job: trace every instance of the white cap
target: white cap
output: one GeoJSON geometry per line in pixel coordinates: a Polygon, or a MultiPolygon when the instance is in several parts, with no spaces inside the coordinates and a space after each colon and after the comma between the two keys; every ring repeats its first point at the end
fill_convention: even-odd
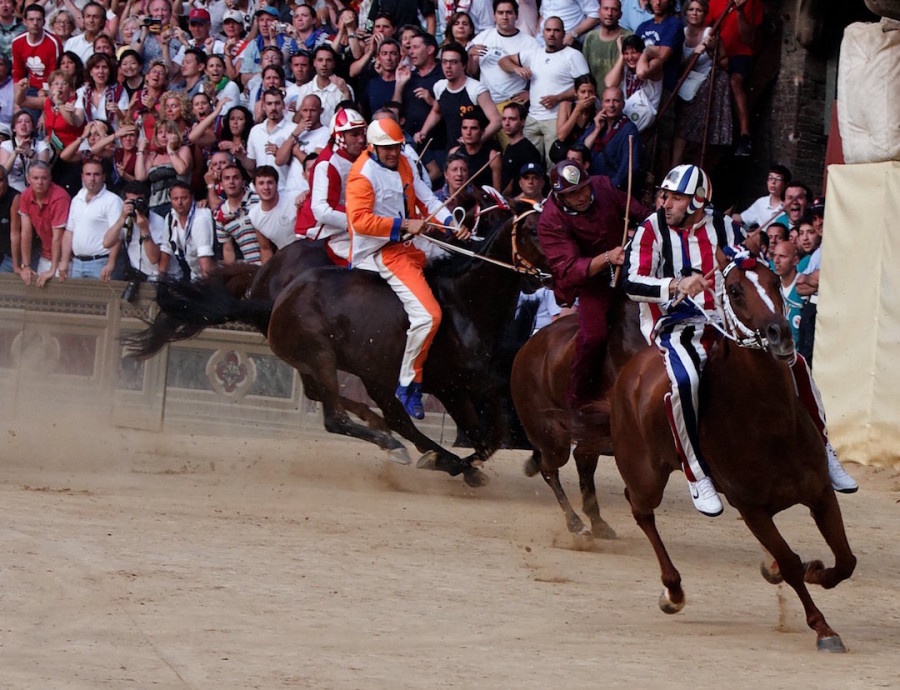
{"type": "Polygon", "coordinates": [[[234,9],[230,9],[225,12],[223,16],[223,22],[228,20],[232,20],[237,22],[246,28],[246,17],[243,13],[238,10],[234,9]]]}

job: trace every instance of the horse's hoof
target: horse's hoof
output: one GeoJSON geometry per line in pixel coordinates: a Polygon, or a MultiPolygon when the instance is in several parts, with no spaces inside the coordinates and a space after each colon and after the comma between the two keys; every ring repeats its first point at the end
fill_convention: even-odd
{"type": "Polygon", "coordinates": [[[420,457],[415,466],[419,469],[436,470],[437,468],[437,460],[438,456],[437,451],[429,450],[420,457]]]}
{"type": "Polygon", "coordinates": [[[680,602],[673,602],[668,588],[665,588],[659,598],[659,606],[662,611],[667,614],[674,614],[680,612],[683,608],[686,602],[686,598],[683,597],[680,602]]]}
{"type": "Polygon", "coordinates": [[[411,465],[411,459],[405,447],[399,447],[388,450],[388,459],[392,462],[403,465],[411,465]]]}
{"type": "Polygon", "coordinates": [[[485,486],[489,481],[488,475],[476,468],[472,467],[463,471],[463,479],[468,486],[475,488],[479,488],[485,486]]]}
{"type": "Polygon", "coordinates": [[[760,571],[765,580],[771,584],[776,585],[783,582],[783,577],[778,566],[777,561],[773,560],[771,563],[767,563],[765,560],[760,562],[760,571]]]}
{"type": "Polygon", "coordinates": [[[523,468],[524,474],[528,477],[533,477],[539,473],[541,468],[540,462],[534,458],[530,458],[523,463],[523,468]]]}
{"type": "Polygon", "coordinates": [[[847,651],[840,638],[838,635],[834,635],[826,637],[819,638],[816,643],[818,651],[837,653],[844,653],[847,651]]]}
{"type": "Polygon", "coordinates": [[[804,573],[804,581],[808,584],[821,584],[821,578],[822,574],[825,569],[824,563],[820,560],[814,560],[812,561],[803,563],[804,573]]]}
{"type": "Polygon", "coordinates": [[[592,535],[596,538],[601,539],[612,540],[617,539],[617,534],[612,527],[602,521],[599,523],[592,525],[592,535]]]}

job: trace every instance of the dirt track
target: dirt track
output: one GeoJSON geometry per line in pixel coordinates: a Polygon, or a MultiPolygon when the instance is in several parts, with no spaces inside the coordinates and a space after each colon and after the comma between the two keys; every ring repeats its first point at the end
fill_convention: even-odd
{"type": "MultiPolygon", "coordinates": [[[[851,543],[860,562],[853,578],[833,591],[812,590],[813,597],[851,651],[845,655],[820,655],[792,590],[765,584],[758,572],[760,550],[732,508],[714,521],[692,511],[681,477],[673,477],[658,522],[684,581],[689,603],[681,614],[666,617],[655,605],[661,587],[652,550],[628,513],[612,459],[602,460],[598,480],[602,514],[619,533],[619,539],[576,551],[548,487],[520,472],[526,452],[502,452],[485,468],[493,482],[477,492],[443,475],[391,465],[369,445],[322,436],[280,442],[159,436],[113,429],[104,433],[59,422],[48,435],[17,423],[3,427],[0,548],[0,687],[7,688],[514,688],[679,687],[854,688],[897,687],[900,682],[900,608],[896,594],[900,560],[900,470],[850,467],[862,486],[858,495],[840,499],[851,543]]],[[[787,537],[804,558],[832,559],[805,511],[796,508],[778,519],[787,537]]],[[[567,489],[575,499],[574,467],[566,467],[567,489]]]]}

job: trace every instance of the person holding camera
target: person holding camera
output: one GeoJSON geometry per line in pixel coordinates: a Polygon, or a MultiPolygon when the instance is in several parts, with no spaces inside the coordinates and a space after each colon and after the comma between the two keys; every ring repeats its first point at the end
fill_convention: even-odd
{"type": "Polygon", "coordinates": [[[278,31],[280,16],[278,10],[273,7],[265,6],[258,9],[255,15],[258,31],[258,35],[248,43],[243,53],[239,70],[240,78],[242,83],[245,87],[253,76],[261,71],[262,67],[261,60],[263,50],[269,46],[274,46],[283,54],[280,64],[284,64],[292,54],[299,52],[300,48],[296,41],[286,33],[278,31]]]}
{"type": "Polygon", "coordinates": [[[157,277],[159,273],[160,247],[165,235],[165,224],[163,218],[148,209],[149,187],[146,183],[136,181],[128,181],[123,186],[124,203],[119,218],[108,230],[103,239],[103,246],[109,249],[122,243],[126,253],[128,269],[126,273],[129,282],[135,284],[144,280],[157,277]]]}
{"type": "Polygon", "coordinates": [[[154,61],[161,60],[166,66],[168,77],[175,80],[180,72],[180,67],[172,59],[183,47],[176,34],[172,17],[172,6],[169,0],[151,0],[149,7],[150,16],[144,18],[140,36],[140,48],[144,63],[143,71],[146,75],[154,61]]]}

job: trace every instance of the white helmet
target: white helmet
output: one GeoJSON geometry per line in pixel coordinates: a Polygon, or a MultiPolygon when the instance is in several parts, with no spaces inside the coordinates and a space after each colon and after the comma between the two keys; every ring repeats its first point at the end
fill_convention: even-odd
{"type": "Polygon", "coordinates": [[[332,136],[339,132],[342,132],[361,127],[366,127],[366,122],[360,113],[353,109],[349,108],[341,108],[336,111],[332,117],[330,125],[330,133],[332,136]]]}
{"type": "Polygon", "coordinates": [[[708,175],[698,166],[686,164],[677,166],[670,171],[661,185],[661,189],[692,196],[688,208],[688,212],[692,213],[704,207],[705,204],[711,201],[712,191],[708,175]]]}
{"type": "Polygon", "coordinates": [[[405,139],[402,131],[398,123],[388,117],[380,120],[374,120],[368,125],[367,134],[367,140],[370,145],[377,146],[388,146],[406,143],[405,139]]]}
{"type": "Polygon", "coordinates": [[[366,124],[365,120],[356,110],[348,108],[341,108],[336,110],[331,120],[330,129],[330,134],[336,148],[341,149],[347,148],[343,133],[358,128],[364,128],[366,124]]]}

